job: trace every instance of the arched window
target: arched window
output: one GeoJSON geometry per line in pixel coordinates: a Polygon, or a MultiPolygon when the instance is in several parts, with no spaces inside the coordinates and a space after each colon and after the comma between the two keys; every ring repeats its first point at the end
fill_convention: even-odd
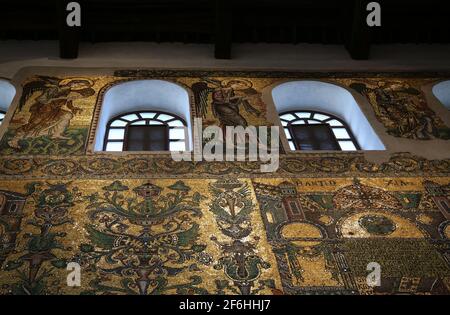
{"type": "Polygon", "coordinates": [[[173,114],[159,111],[139,111],[137,112],[125,113],[110,120],[107,126],[107,130],[105,135],[104,148],[105,151],[185,151],[188,145],[187,141],[188,137],[187,133],[186,122],[181,118],[173,114]]]}
{"type": "Polygon", "coordinates": [[[360,149],[358,144],[351,132],[344,122],[340,119],[332,115],[321,112],[313,111],[291,111],[280,114],[280,119],[290,146],[291,150],[335,150],[352,151],[360,149]]]}
{"type": "Polygon", "coordinates": [[[13,85],[9,82],[5,80],[0,80],[0,125],[1,125],[5,117],[7,111],[13,99],[16,92],[16,91],[13,85]]]}
{"type": "Polygon", "coordinates": [[[347,89],[332,83],[317,81],[289,81],[278,85],[272,89],[272,95],[276,110],[281,117],[280,122],[286,129],[286,134],[291,150],[385,150],[384,146],[351,92],[347,89]]]}
{"type": "Polygon", "coordinates": [[[446,81],[444,81],[437,84],[433,87],[433,92],[436,97],[446,108],[450,110],[450,80],[446,81]]]}
{"type": "Polygon", "coordinates": [[[107,88],[103,96],[94,138],[94,151],[154,151],[183,150],[188,151],[193,148],[192,138],[190,97],[187,89],[176,83],[163,80],[133,80],[119,83],[107,88]],[[146,144],[141,143],[141,146],[134,142],[138,136],[146,137],[146,144]],[[159,134],[161,138],[157,148],[155,137],[159,134]]]}

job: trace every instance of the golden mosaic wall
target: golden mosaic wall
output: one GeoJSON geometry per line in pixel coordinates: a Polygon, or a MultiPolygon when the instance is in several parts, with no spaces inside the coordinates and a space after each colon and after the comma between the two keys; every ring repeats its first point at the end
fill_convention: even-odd
{"type": "Polygon", "coordinates": [[[394,294],[448,294],[450,290],[450,160],[429,160],[403,152],[392,154],[386,162],[378,163],[368,161],[362,153],[282,154],[278,172],[266,174],[259,173],[259,162],[173,162],[169,155],[133,154],[99,154],[90,151],[102,98],[107,88],[120,82],[145,78],[167,79],[188,88],[191,92],[193,116],[206,118],[205,125],[220,124],[231,118],[214,115],[211,105],[215,93],[231,93],[242,101],[238,114],[249,125],[270,125],[260,91],[281,81],[317,77],[346,87],[367,98],[377,118],[392,137],[418,141],[449,138],[449,129],[428,105],[420,87],[443,79],[431,76],[324,74],[301,75],[278,73],[183,71],[118,71],[110,75],[47,75],[39,73],[22,80],[23,89],[0,143],[0,293],[5,294],[394,294]],[[81,266],[81,286],[67,287],[67,264],[75,262],[81,266]],[[375,262],[381,266],[381,286],[371,287],[367,284],[367,264],[375,262]]]}

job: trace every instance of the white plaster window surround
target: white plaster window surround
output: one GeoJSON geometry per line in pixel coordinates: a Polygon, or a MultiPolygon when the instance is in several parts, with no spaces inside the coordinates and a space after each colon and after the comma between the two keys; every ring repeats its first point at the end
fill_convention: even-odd
{"type": "Polygon", "coordinates": [[[308,81],[290,81],[276,86],[272,91],[272,96],[276,109],[279,114],[291,111],[314,111],[326,113],[337,117],[344,121],[350,129],[361,149],[362,150],[386,150],[384,145],[370,124],[353,96],[349,91],[342,87],[334,84],[318,81],[308,81]]]}
{"type": "Polygon", "coordinates": [[[16,90],[14,86],[9,82],[5,80],[0,79],[0,124],[2,123],[4,119],[9,107],[11,104],[16,93],[16,90]]]}
{"type": "Polygon", "coordinates": [[[191,116],[189,94],[186,89],[177,84],[168,81],[160,80],[135,80],[117,84],[106,90],[101,107],[95,138],[94,151],[103,151],[106,130],[109,121],[113,118],[129,112],[144,112],[159,111],[173,114],[180,117],[186,122],[188,138],[186,150],[191,150],[192,146],[192,135],[191,116]]]}
{"type": "Polygon", "coordinates": [[[447,80],[434,85],[432,91],[436,98],[449,110],[450,110],[450,80],[447,80]]]}

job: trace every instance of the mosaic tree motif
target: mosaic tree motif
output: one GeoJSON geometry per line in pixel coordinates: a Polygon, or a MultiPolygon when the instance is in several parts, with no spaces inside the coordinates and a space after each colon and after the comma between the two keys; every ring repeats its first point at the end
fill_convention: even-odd
{"type": "Polygon", "coordinates": [[[27,195],[33,198],[35,205],[35,210],[31,219],[26,221],[26,225],[32,227],[34,231],[23,235],[23,239],[26,240],[26,246],[22,250],[22,255],[15,260],[9,260],[3,270],[10,271],[17,271],[17,277],[19,281],[12,285],[10,291],[14,294],[22,294],[31,295],[55,293],[53,290],[59,290],[53,276],[53,272],[54,268],[66,269],[67,261],[59,256],[56,252],[65,251],[70,251],[71,247],[65,247],[60,239],[66,237],[66,232],[62,232],[60,228],[69,226],[74,223],[73,219],[69,217],[68,212],[71,207],[77,202],[81,202],[81,195],[76,187],[69,191],[67,184],[62,183],[54,184],[50,184],[46,187],[39,183],[28,184],[28,191],[27,195]]]}
{"type": "Polygon", "coordinates": [[[217,236],[210,237],[221,249],[222,255],[213,267],[218,270],[223,270],[228,279],[232,280],[232,286],[228,280],[217,280],[216,283],[219,293],[224,293],[225,288],[236,294],[255,294],[267,287],[274,289],[274,280],[259,280],[259,286],[255,288],[255,282],[261,277],[261,268],[267,269],[270,268],[270,264],[266,262],[258,255],[257,248],[259,237],[254,235],[252,242],[249,240],[252,232],[251,215],[254,209],[248,185],[236,179],[222,179],[210,185],[210,190],[214,197],[209,210],[214,214],[218,228],[223,235],[229,241],[219,241],[217,236]]]}
{"type": "Polygon", "coordinates": [[[169,293],[186,294],[207,294],[206,290],[198,286],[203,282],[200,274],[191,276],[185,283],[172,284],[173,280],[181,276],[183,272],[200,272],[198,264],[208,265],[212,262],[210,255],[205,252],[206,246],[198,241],[199,233],[199,225],[196,221],[203,216],[199,208],[202,197],[198,192],[190,194],[191,189],[180,180],[167,188],[168,192],[161,194],[165,189],[150,183],[133,188],[134,196],[129,197],[130,189],[119,181],[115,181],[110,185],[103,188],[103,194],[96,193],[88,197],[89,218],[93,223],[86,226],[92,244],[82,244],[80,248],[81,252],[78,258],[87,269],[104,276],[91,281],[92,290],[85,293],[120,293],[145,295],[169,293]],[[113,278],[114,275],[120,278],[120,287],[103,283],[104,279],[113,278]]]}

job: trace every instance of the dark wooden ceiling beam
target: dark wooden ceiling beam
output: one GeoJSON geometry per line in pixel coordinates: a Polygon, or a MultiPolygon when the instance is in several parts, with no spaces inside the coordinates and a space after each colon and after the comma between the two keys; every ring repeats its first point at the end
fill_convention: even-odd
{"type": "Polygon", "coordinates": [[[351,56],[356,59],[365,59],[369,57],[371,44],[411,43],[450,43],[450,22],[442,0],[428,0],[425,6],[422,1],[416,0],[377,1],[382,5],[382,27],[369,28],[366,24],[367,13],[366,5],[369,0],[348,0],[344,1],[326,0],[252,0],[236,1],[232,4],[225,0],[95,0],[81,1],[82,9],[82,30],[68,27],[65,23],[67,12],[65,6],[69,0],[5,0],[0,11],[0,40],[15,39],[60,40],[61,58],[73,58],[77,56],[79,41],[130,41],[183,42],[215,45],[215,57],[229,59],[232,55],[232,43],[304,43],[345,45],[351,56]]]}
{"type": "Polygon", "coordinates": [[[351,25],[349,29],[349,33],[347,37],[346,47],[350,55],[353,59],[360,60],[365,60],[369,59],[370,54],[371,42],[371,33],[368,25],[367,24],[367,17],[368,13],[367,8],[368,0],[352,0],[352,6],[350,9],[352,13],[351,21],[351,25]]]}
{"type": "Polygon", "coordinates": [[[215,50],[215,58],[220,59],[231,59],[232,33],[232,0],[215,0],[215,32],[214,36],[215,50]]]}
{"type": "MultiPolygon", "coordinates": [[[[57,12],[59,47],[60,57],[64,59],[73,59],[78,57],[79,45],[81,33],[81,27],[69,27],[66,22],[68,13],[67,8],[67,4],[72,0],[56,0],[55,6],[57,12]]],[[[82,6],[82,1],[78,0],[80,1],[76,1],[82,6]]]]}

